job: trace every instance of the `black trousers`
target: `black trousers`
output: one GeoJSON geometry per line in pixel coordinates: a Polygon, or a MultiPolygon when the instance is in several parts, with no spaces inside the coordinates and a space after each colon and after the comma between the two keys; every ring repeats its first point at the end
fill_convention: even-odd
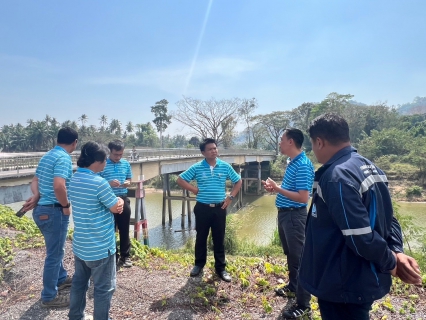
{"type": "Polygon", "coordinates": [[[369,313],[371,309],[372,303],[359,304],[343,303],[336,303],[318,299],[318,303],[322,320],[343,320],[341,319],[349,320],[370,320],[369,313]]]}
{"type": "Polygon", "coordinates": [[[120,253],[117,248],[116,257],[118,261],[119,256],[122,260],[123,259],[130,256],[130,235],[129,237],[130,223],[131,212],[130,199],[126,196],[120,196],[124,201],[123,212],[120,214],[114,214],[115,221],[115,225],[119,232],[120,244],[120,253]]]}
{"type": "Polygon", "coordinates": [[[214,207],[210,207],[201,203],[197,202],[194,208],[194,213],[196,221],[196,230],[195,255],[195,265],[201,267],[205,266],[207,258],[207,241],[210,229],[211,229],[214,249],[215,267],[216,272],[224,271],[226,266],[224,243],[226,223],[226,209],[221,209],[221,206],[214,207]]]}

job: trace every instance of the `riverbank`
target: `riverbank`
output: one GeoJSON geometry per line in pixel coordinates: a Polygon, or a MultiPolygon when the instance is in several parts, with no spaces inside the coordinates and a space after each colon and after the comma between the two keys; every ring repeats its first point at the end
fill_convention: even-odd
{"type": "MultiPolygon", "coordinates": [[[[112,299],[111,316],[113,320],[130,319],[194,319],[281,319],[280,315],[282,311],[291,301],[275,295],[274,288],[288,280],[284,256],[267,256],[257,257],[227,256],[228,265],[227,269],[234,279],[231,283],[222,282],[215,274],[211,252],[203,277],[188,278],[193,260],[193,254],[182,251],[165,251],[154,248],[148,248],[132,240],[132,254],[135,266],[129,269],[120,269],[117,274],[117,289],[112,299]]],[[[29,221],[15,218],[13,212],[3,207],[0,211],[0,269],[3,275],[0,285],[0,314],[2,319],[37,319],[54,320],[67,318],[67,308],[42,309],[39,297],[42,286],[41,277],[45,255],[42,237],[29,221]]],[[[426,299],[424,289],[402,284],[399,280],[395,280],[392,293],[374,304],[371,319],[409,319],[426,319],[426,299]]],[[[74,267],[70,240],[67,240],[64,262],[66,268],[72,275],[74,267]]],[[[93,310],[93,292],[89,290],[86,312],[90,315],[93,310]]],[[[313,319],[320,319],[315,299],[312,300],[313,319]]]]}

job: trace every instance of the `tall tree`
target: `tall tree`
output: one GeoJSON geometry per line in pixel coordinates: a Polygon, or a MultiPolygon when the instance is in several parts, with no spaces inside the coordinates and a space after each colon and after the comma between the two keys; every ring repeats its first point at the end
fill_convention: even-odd
{"type": "Polygon", "coordinates": [[[106,115],[101,115],[101,117],[99,118],[102,131],[104,131],[106,126],[108,125],[108,119],[106,115]]]}
{"type": "Polygon", "coordinates": [[[82,126],[84,126],[88,119],[88,116],[86,114],[82,114],[78,119],[80,121],[81,121],[82,126]]]}
{"type": "Polygon", "coordinates": [[[163,133],[171,122],[171,118],[172,118],[168,113],[168,107],[167,109],[168,102],[165,98],[161,100],[156,102],[154,106],[151,106],[151,112],[155,114],[155,118],[153,121],[157,129],[157,130],[160,134],[161,147],[163,147],[163,133]]]}
{"type": "Polygon", "coordinates": [[[289,124],[291,120],[291,111],[277,111],[269,114],[259,115],[254,117],[254,119],[258,124],[262,126],[264,131],[266,132],[265,136],[265,141],[268,149],[275,150],[277,155],[279,154],[279,141],[282,134],[284,130],[289,124]]]}
{"type": "Polygon", "coordinates": [[[199,136],[203,138],[212,138],[216,140],[218,144],[224,143],[223,142],[225,134],[230,135],[235,129],[236,123],[240,120],[238,111],[242,106],[244,100],[238,98],[217,100],[213,98],[207,101],[204,101],[183,96],[183,99],[177,102],[177,110],[173,114],[173,118],[192,129],[199,136]],[[222,123],[228,124],[224,127],[222,123]]]}
{"type": "Polygon", "coordinates": [[[258,102],[255,98],[249,99],[251,100],[244,99],[241,106],[238,111],[242,120],[243,121],[245,125],[245,129],[244,130],[246,134],[247,140],[247,147],[249,148],[253,148],[253,141],[254,139],[252,127],[253,125],[253,115],[255,110],[258,106],[258,102]]]}

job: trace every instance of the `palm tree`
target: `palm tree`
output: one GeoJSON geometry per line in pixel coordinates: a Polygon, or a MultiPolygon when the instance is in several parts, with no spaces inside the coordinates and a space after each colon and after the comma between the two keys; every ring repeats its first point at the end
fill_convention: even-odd
{"type": "Polygon", "coordinates": [[[81,121],[83,127],[84,125],[87,121],[88,120],[88,116],[86,114],[82,114],[78,119],[80,121],[81,121]]]}
{"type": "Polygon", "coordinates": [[[126,125],[126,132],[130,133],[134,131],[134,127],[132,122],[130,120],[126,125]]]}
{"type": "Polygon", "coordinates": [[[108,119],[106,115],[101,115],[101,117],[99,118],[102,131],[103,131],[108,124],[108,119]]]}
{"type": "Polygon", "coordinates": [[[110,124],[109,127],[110,132],[113,133],[120,135],[121,135],[122,130],[121,123],[120,121],[116,119],[112,119],[110,124]]]}
{"type": "Polygon", "coordinates": [[[48,144],[47,142],[49,138],[48,129],[45,121],[36,121],[30,129],[28,138],[32,147],[33,151],[40,151],[44,149],[47,145],[48,144]]]}

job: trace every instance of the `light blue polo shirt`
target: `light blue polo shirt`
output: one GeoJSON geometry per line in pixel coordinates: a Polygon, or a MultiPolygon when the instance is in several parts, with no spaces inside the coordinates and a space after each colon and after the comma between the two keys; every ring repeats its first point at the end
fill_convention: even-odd
{"type": "Polygon", "coordinates": [[[115,225],[113,213],[108,210],[118,202],[117,198],[106,180],[87,168],[78,168],[76,172],[71,179],[68,193],[72,206],[72,212],[74,224],[73,245],[73,251],[76,256],[85,261],[93,261],[103,259],[116,252],[115,231],[115,225]]]}
{"type": "Polygon", "coordinates": [[[197,201],[208,204],[215,203],[220,203],[224,201],[226,197],[226,180],[228,179],[235,183],[241,179],[240,175],[234,170],[230,164],[221,160],[216,157],[216,166],[211,168],[205,159],[196,163],[184,172],[179,175],[184,181],[196,180],[199,191],[196,197],[197,201]]]}
{"type": "MultiPolygon", "coordinates": [[[[310,160],[303,151],[300,154],[290,161],[285,172],[281,187],[286,190],[297,192],[300,190],[306,190],[310,192],[312,191],[313,182],[314,176],[314,166],[310,160]]],[[[294,207],[292,208],[306,207],[308,203],[302,203],[294,201],[280,194],[277,194],[276,201],[276,207],[281,208],[287,208],[294,207]]]]}
{"type": "Polygon", "coordinates": [[[69,182],[72,176],[73,171],[71,158],[67,151],[60,146],[56,146],[46,153],[41,159],[36,170],[35,176],[37,176],[40,195],[39,205],[45,205],[59,203],[54,192],[54,178],[59,177],[65,179],[66,186],[68,189],[69,182]]]}
{"type": "MultiPolygon", "coordinates": [[[[99,174],[103,177],[109,182],[116,179],[116,180],[120,181],[120,184],[123,184],[125,180],[132,178],[132,173],[130,164],[126,159],[121,159],[117,162],[113,162],[110,158],[108,158],[104,170],[99,174]]],[[[123,195],[127,195],[127,188],[123,188],[113,187],[113,191],[115,195],[119,196],[123,195]]]]}

